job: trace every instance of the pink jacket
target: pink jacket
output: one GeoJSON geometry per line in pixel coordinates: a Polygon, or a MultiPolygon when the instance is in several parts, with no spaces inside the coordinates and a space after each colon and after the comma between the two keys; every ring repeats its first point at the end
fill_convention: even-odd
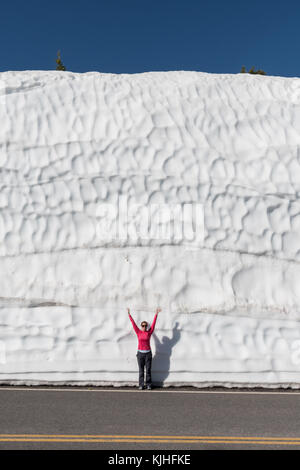
{"type": "Polygon", "coordinates": [[[149,350],[151,349],[150,344],[150,339],[155,327],[156,322],[157,318],[157,314],[155,314],[152,324],[149,330],[147,331],[143,331],[139,329],[130,314],[129,313],[129,317],[132,323],[134,330],[136,333],[138,337],[138,349],[141,350],[149,350]]]}

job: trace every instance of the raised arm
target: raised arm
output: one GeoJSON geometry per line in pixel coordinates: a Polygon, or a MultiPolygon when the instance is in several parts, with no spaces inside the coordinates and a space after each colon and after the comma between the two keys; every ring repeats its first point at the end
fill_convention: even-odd
{"type": "Polygon", "coordinates": [[[139,331],[140,331],[131,315],[130,314],[130,310],[127,308],[129,318],[132,323],[134,330],[136,333],[137,335],[139,331]]]}
{"type": "Polygon", "coordinates": [[[149,330],[150,334],[152,334],[154,330],[158,314],[161,310],[159,307],[156,311],[152,324],[149,330]]]}

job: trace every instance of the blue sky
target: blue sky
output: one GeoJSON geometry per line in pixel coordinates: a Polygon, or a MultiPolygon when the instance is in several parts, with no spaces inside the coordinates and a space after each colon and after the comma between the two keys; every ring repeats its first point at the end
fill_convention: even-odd
{"type": "Polygon", "coordinates": [[[2,0],[0,22],[0,71],[13,70],[53,70],[56,66],[55,62],[57,50],[60,49],[63,62],[68,70],[76,72],[95,71],[114,73],[135,73],[149,71],[176,70],[192,70],[216,73],[238,73],[243,65],[248,69],[252,67],[263,69],[269,75],[300,76],[300,0],[292,0],[142,0],[2,0]]]}

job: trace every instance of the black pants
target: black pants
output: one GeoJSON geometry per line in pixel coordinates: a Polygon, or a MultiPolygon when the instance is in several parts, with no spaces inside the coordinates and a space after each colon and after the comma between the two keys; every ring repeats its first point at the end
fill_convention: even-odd
{"type": "Polygon", "coordinates": [[[152,352],[142,353],[138,351],[137,354],[137,358],[139,369],[139,386],[144,386],[144,369],[146,366],[146,385],[151,385],[152,383],[151,374],[152,356],[152,352]]]}

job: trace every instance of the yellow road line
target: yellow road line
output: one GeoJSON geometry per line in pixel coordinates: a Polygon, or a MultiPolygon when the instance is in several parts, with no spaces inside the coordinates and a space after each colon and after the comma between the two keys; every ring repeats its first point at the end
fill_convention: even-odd
{"type": "Polygon", "coordinates": [[[283,440],[292,441],[300,441],[300,437],[284,437],[244,436],[192,436],[170,435],[116,435],[98,434],[94,435],[88,434],[0,434],[0,439],[5,438],[73,438],[96,439],[103,438],[107,438],[134,439],[170,439],[174,440],[178,439],[199,440],[203,439],[208,440],[212,439],[239,440],[268,440],[275,441],[273,440],[285,441],[283,440]]]}
{"type": "Polygon", "coordinates": [[[162,436],[149,435],[147,436],[127,435],[89,435],[45,434],[0,434],[0,442],[81,442],[90,443],[95,442],[137,443],[205,443],[209,444],[212,443],[243,444],[290,445],[300,445],[300,437],[261,437],[251,436],[247,437],[239,436],[162,436]]]}
{"type": "Polygon", "coordinates": [[[180,444],[184,443],[197,444],[204,444],[202,443],[210,444],[215,443],[234,444],[238,444],[273,445],[299,445],[300,447],[300,442],[282,441],[251,441],[217,440],[157,440],[159,439],[153,440],[113,439],[47,439],[34,439],[36,438],[28,439],[13,439],[8,438],[4,439],[0,439],[0,442],[46,442],[51,443],[51,442],[86,443],[103,443],[107,442],[116,443],[173,443],[180,444]]]}

